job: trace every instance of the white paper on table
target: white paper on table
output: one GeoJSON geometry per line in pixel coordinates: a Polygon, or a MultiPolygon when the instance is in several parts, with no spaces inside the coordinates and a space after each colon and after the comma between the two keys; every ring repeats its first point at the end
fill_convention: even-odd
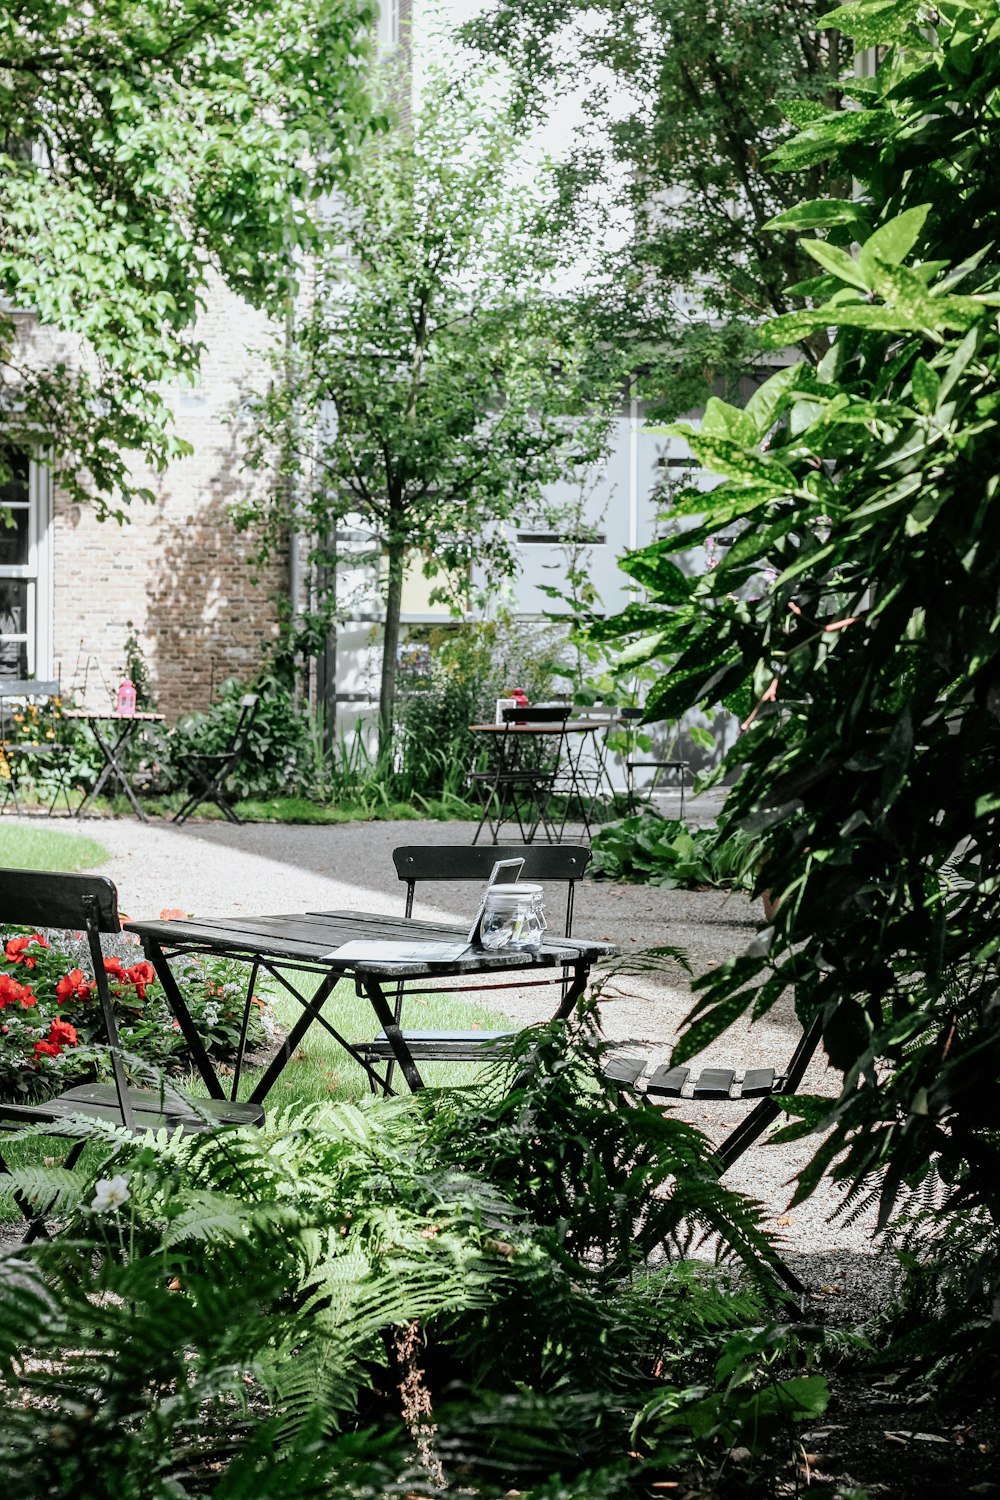
{"type": "Polygon", "coordinates": [[[447,961],[459,958],[468,952],[470,945],[466,942],[449,943],[440,941],[415,939],[395,941],[387,940],[361,939],[349,942],[322,955],[322,959],[355,960],[369,960],[386,963],[399,962],[447,961]]]}

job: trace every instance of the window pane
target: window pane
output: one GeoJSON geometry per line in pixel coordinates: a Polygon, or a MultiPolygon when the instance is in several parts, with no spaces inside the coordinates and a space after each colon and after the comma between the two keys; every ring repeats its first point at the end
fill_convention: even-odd
{"type": "Polygon", "coordinates": [[[0,579],[0,677],[18,679],[28,677],[27,639],[13,639],[18,636],[24,637],[27,629],[28,609],[28,586],[27,581],[0,579]]]}
{"type": "Polygon", "coordinates": [[[4,467],[10,470],[10,477],[0,483],[0,504],[16,503],[26,505],[29,499],[28,477],[29,473],[29,457],[26,452],[5,444],[0,447],[0,458],[4,467]]]}
{"type": "Polygon", "coordinates": [[[0,568],[8,566],[25,566],[29,559],[29,512],[27,507],[6,508],[0,502],[0,568]]]}

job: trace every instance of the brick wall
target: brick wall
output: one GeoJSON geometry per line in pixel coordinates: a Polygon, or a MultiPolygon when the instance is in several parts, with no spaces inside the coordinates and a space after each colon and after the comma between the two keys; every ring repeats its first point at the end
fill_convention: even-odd
{"type": "Polygon", "coordinates": [[[142,480],[157,496],[153,505],[134,504],[127,523],[98,522],[88,508],[72,505],[57,490],[54,507],[54,656],[64,687],[77,692],[88,706],[104,706],[123,675],[125,640],[134,627],[148,665],[158,708],[170,718],[208,705],[218,685],[229,676],[248,677],[260,663],[262,649],[278,632],[274,594],[287,588],[287,560],[277,557],[262,578],[254,580],[250,563],[251,539],[235,532],[227,508],[263,480],[242,470],[243,435],[225,416],[243,391],[266,380],[266,368],[259,352],[274,334],[265,320],[218,285],[197,330],[205,346],[200,385],[168,390],[178,434],[193,445],[193,455],[172,464],[165,475],[143,475],[142,480]]]}

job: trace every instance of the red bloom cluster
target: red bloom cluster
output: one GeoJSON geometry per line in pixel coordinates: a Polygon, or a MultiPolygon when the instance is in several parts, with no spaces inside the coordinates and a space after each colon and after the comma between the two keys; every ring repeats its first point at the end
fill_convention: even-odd
{"type": "Polygon", "coordinates": [[[116,957],[104,959],[104,966],[108,975],[120,982],[135,985],[138,1000],[145,999],[147,987],[155,982],[155,971],[148,961],[140,961],[126,969],[116,957]]]}
{"type": "Polygon", "coordinates": [[[82,970],[78,968],[74,968],[63,976],[56,985],[56,997],[59,1004],[71,999],[87,1000],[94,986],[87,979],[82,970]]]}
{"type": "Polygon", "coordinates": [[[0,1008],[10,1005],[20,1004],[24,1008],[29,1008],[37,1004],[37,998],[29,985],[23,985],[8,975],[0,973],[0,1008]]]}
{"type": "Polygon", "coordinates": [[[6,960],[13,963],[23,963],[26,969],[32,969],[36,966],[37,956],[26,951],[33,945],[46,949],[50,947],[49,942],[40,934],[35,933],[21,936],[8,940],[4,950],[6,960]]]}
{"type": "Polygon", "coordinates": [[[78,1045],[78,1036],[75,1028],[70,1023],[58,1018],[51,1022],[48,1038],[35,1043],[34,1050],[36,1058],[43,1056],[55,1057],[60,1055],[65,1047],[78,1045]]]}

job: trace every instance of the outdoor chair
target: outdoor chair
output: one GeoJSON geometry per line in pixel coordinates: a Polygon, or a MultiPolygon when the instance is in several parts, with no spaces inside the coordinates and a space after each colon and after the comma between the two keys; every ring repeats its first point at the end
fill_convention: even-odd
{"type": "MultiPolygon", "coordinates": [[[[135,1134],[164,1129],[195,1133],[230,1125],[262,1124],[265,1115],[260,1105],[210,1098],[190,1098],[162,1079],[156,1087],[136,1087],[128,1082],[99,935],[121,931],[115,886],[107,877],[6,869],[0,870],[0,925],[86,933],[99,1005],[101,1026],[113,1077],[112,1084],[88,1083],[73,1087],[40,1104],[0,1103],[0,1130],[9,1131],[32,1125],[52,1126],[51,1135],[67,1134],[75,1137],[64,1164],[71,1169],[87,1142],[69,1123],[84,1118],[117,1125],[135,1134]]],[[[46,1204],[31,1203],[18,1189],[13,1196],[27,1222],[26,1243],[45,1234],[46,1204]]],[[[0,1174],[10,1174],[8,1163],[0,1153],[0,1174]]]]}
{"type": "Polygon", "coordinates": [[[21,807],[18,795],[20,777],[26,773],[33,781],[45,770],[51,774],[56,787],[47,811],[51,817],[61,792],[65,799],[68,811],[73,812],[67,781],[71,766],[71,751],[60,739],[57,719],[53,719],[50,731],[42,728],[45,719],[38,723],[35,710],[47,708],[60,698],[59,681],[44,681],[8,679],[0,681],[0,770],[4,794],[0,812],[12,800],[15,813],[20,813],[21,807]],[[18,732],[27,718],[29,734],[25,736],[18,732]]]}
{"type": "Polygon", "coordinates": [[[227,821],[236,824],[244,822],[233,810],[227,789],[227,782],[240,759],[258,709],[259,697],[254,694],[246,694],[240,700],[240,713],[228,747],[222,751],[213,753],[191,752],[183,762],[183,769],[196,787],[173,819],[173,823],[183,823],[197,807],[206,802],[215,803],[227,821]]]}
{"type": "Polygon", "coordinates": [[[503,731],[494,737],[492,766],[484,771],[474,769],[468,774],[469,785],[485,793],[482,816],[473,838],[473,844],[477,843],[484,826],[489,826],[491,839],[496,843],[504,822],[515,821],[523,841],[530,845],[541,825],[550,841],[557,841],[557,831],[549,816],[549,801],[555,788],[563,755],[565,735],[559,731],[571,714],[571,706],[564,704],[503,708],[503,731]],[[536,732],[521,732],[518,726],[535,726],[536,732]]]}
{"type": "MultiPolygon", "coordinates": [[[[661,774],[665,771],[677,772],[679,787],[679,818],[684,819],[686,780],[690,767],[689,760],[673,757],[665,757],[643,752],[637,743],[643,709],[637,708],[624,708],[619,711],[619,721],[627,737],[624,762],[628,810],[634,812],[638,804],[636,792],[636,771],[641,770],[650,770],[654,772],[648,791],[648,797],[652,798],[661,774]]],[[[641,729],[656,729],[656,724],[642,725],[641,729]]]]}
{"type": "MultiPolygon", "coordinates": [[[[604,1064],[605,1079],[642,1106],[655,1107],[670,1101],[694,1100],[700,1103],[744,1101],[756,1101],[754,1106],[713,1152],[721,1173],[728,1170],[782,1112],[780,1097],[796,1093],[823,1034],[823,1017],[821,1013],[806,1027],[785,1067],[757,1067],[743,1070],[709,1067],[697,1072],[683,1066],[658,1065],[646,1078],[649,1062],[645,1056],[611,1054],[604,1064]]],[[[776,1257],[773,1268],[797,1296],[805,1290],[800,1280],[776,1257]]]]}
{"type": "MultiPolygon", "coordinates": [[[[592,856],[588,846],[564,844],[528,844],[499,846],[433,845],[398,846],[392,853],[398,878],[406,883],[405,917],[411,917],[417,885],[453,881],[486,883],[497,861],[516,858],[525,860],[519,878],[544,884],[565,886],[566,899],[562,917],[562,935],[571,937],[576,884],[581,880],[592,856]]],[[[403,1031],[413,1059],[458,1062],[481,1061],[485,1051],[513,1034],[509,1031],[403,1031]]],[[[411,986],[401,981],[396,988],[393,1017],[400,1024],[407,997],[449,993],[459,997],[510,988],[509,981],[487,983],[458,979],[431,986],[421,979],[411,986]]],[[[366,1061],[388,1060],[386,1083],[391,1083],[394,1053],[384,1031],[357,1049],[366,1061]]],[[[538,979],[517,978],[518,990],[539,986],[563,988],[565,981],[562,969],[539,973],[538,979]]]]}

